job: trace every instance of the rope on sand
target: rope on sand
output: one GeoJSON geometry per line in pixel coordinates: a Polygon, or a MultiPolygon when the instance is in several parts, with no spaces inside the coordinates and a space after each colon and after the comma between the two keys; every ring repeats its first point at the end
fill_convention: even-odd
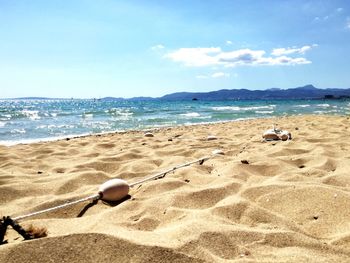
{"type": "Polygon", "coordinates": [[[219,150],[214,150],[210,156],[203,157],[187,163],[181,164],[167,170],[145,178],[130,184],[120,179],[112,179],[106,182],[100,186],[98,193],[84,198],[73,201],[68,202],[64,204],[45,209],[35,212],[19,216],[12,218],[13,221],[17,221],[25,219],[31,217],[46,213],[61,209],[84,202],[89,201],[105,200],[106,201],[117,201],[125,197],[128,193],[130,188],[148,181],[157,179],[162,178],[170,172],[189,166],[195,163],[199,163],[200,166],[206,161],[210,159],[219,154],[223,154],[223,152],[219,150]]]}
{"type": "Polygon", "coordinates": [[[23,220],[23,219],[46,213],[61,209],[66,207],[70,206],[87,201],[91,201],[100,199],[100,198],[99,194],[95,194],[78,200],[68,202],[64,204],[49,208],[35,212],[20,216],[19,216],[12,218],[15,221],[23,220]]]}
{"type": "Polygon", "coordinates": [[[0,245],[6,243],[4,239],[8,226],[12,226],[13,229],[17,232],[26,240],[36,238],[21,227],[17,222],[24,219],[46,213],[61,209],[84,202],[89,201],[95,201],[99,200],[110,201],[118,201],[127,196],[129,192],[129,188],[136,186],[148,181],[153,180],[164,177],[168,173],[193,164],[198,162],[200,166],[207,160],[219,154],[223,154],[222,150],[214,150],[210,156],[203,157],[193,161],[178,165],[172,168],[167,170],[145,178],[130,184],[130,185],[125,181],[121,179],[111,179],[100,185],[98,193],[73,201],[68,202],[64,204],[41,210],[12,218],[10,216],[6,216],[0,219],[0,245]]]}
{"type": "Polygon", "coordinates": [[[190,165],[198,162],[201,165],[207,160],[213,157],[213,155],[205,157],[196,160],[179,165],[167,170],[154,175],[143,179],[136,182],[130,184],[129,186],[132,187],[143,183],[148,181],[164,177],[165,176],[170,172],[174,172],[176,170],[190,165]]]}

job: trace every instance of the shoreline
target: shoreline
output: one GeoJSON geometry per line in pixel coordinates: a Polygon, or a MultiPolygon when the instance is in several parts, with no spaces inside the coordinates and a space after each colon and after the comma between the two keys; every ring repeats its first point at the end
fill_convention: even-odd
{"type": "Polygon", "coordinates": [[[10,147],[16,145],[22,145],[38,143],[52,142],[70,139],[74,139],[86,137],[91,136],[101,136],[111,134],[121,134],[131,132],[144,132],[165,129],[191,126],[210,125],[214,124],[227,123],[241,121],[259,119],[268,119],[273,118],[279,116],[272,116],[270,117],[253,118],[247,117],[249,118],[240,118],[233,120],[210,122],[193,123],[187,124],[180,124],[172,126],[155,126],[152,128],[137,129],[123,130],[110,131],[95,133],[87,133],[74,135],[70,135],[53,137],[46,138],[28,139],[23,140],[19,141],[0,141],[0,146],[5,146],[10,147]]]}
{"type": "Polygon", "coordinates": [[[236,121],[240,119],[255,119],[272,118],[280,116],[295,116],[299,114],[336,115],[344,115],[349,114],[350,106],[349,102],[333,103],[324,103],[323,101],[311,102],[299,101],[301,102],[253,101],[230,103],[223,101],[213,101],[206,103],[186,103],[178,102],[171,106],[166,103],[155,103],[145,104],[132,103],[125,105],[121,104],[111,105],[107,103],[94,107],[83,100],[81,104],[77,105],[70,103],[66,105],[45,103],[23,105],[19,103],[13,110],[11,105],[3,105],[5,110],[0,115],[0,144],[8,146],[12,145],[32,143],[99,134],[119,132],[124,132],[130,130],[148,130],[157,128],[193,125],[211,123],[219,123],[229,121],[236,121]]]}
{"type": "Polygon", "coordinates": [[[226,120],[210,122],[191,123],[187,124],[181,124],[170,126],[157,126],[148,128],[140,129],[120,130],[110,131],[95,133],[86,133],[74,135],[66,135],[54,137],[44,138],[18,140],[14,141],[0,141],[0,146],[4,146],[9,147],[17,145],[23,145],[39,143],[54,142],[63,140],[67,140],[87,137],[92,136],[101,136],[111,134],[121,134],[131,132],[143,132],[154,131],[164,129],[183,127],[199,126],[204,125],[212,125],[224,123],[232,123],[241,121],[254,120],[260,120],[278,118],[284,118],[302,116],[338,116],[343,117],[347,115],[329,114],[301,114],[299,113],[294,115],[288,115],[255,117],[240,118],[233,120],[226,120]]]}

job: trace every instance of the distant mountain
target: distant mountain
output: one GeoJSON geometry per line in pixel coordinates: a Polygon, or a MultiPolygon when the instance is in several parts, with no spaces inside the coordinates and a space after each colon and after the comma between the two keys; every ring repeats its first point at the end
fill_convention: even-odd
{"type": "MultiPolygon", "coordinates": [[[[350,98],[350,89],[336,89],[332,88],[328,89],[319,89],[311,85],[306,85],[306,86],[288,89],[273,88],[265,90],[232,89],[224,89],[216,91],[206,92],[179,92],[166,95],[158,98],[148,97],[136,97],[127,99],[118,97],[107,97],[96,99],[93,99],[97,101],[146,101],[159,99],[164,100],[237,100],[248,100],[252,99],[257,100],[286,99],[335,99],[350,98]]],[[[26,99],[45,100],[58,100],[64,98],[31,97],[15,98],[26,100],[26,99]]]]}
{"type": "Polygon", "coordinates": [[[266,90],[270,91],[278,91],[282,89],[279,88],[271,88],[266,90]]]}
{"type": "Polygon", "coordinates": [[[158,98],[148,97],[134,97],[127,100],[136,101],[141,101],[150,100],[154,100],[158,98]]]}
{"type": "Polygon", "coordinates": [[[125,100],[124,98],[116,97],[103,97],[105,98],[100,98],[96,100],[103,101],[121,101],[125,100]]]}
{"type": "Polygon", "coordinates": [[[350,89],[318,89],[311,85],[306,85],[306,86],[283,90],[283,89],[274,88],[266,90],[258,90],[236,89],[229,90],[227,89],[209,92],[181,92],[169,94],[162,97],[160,99],[169,100],[190,100],[194,99],[201,100],[232,100],[267,99],[320,99],[327,98],[331,99],[340,98],[350,98],[350,89]]]}

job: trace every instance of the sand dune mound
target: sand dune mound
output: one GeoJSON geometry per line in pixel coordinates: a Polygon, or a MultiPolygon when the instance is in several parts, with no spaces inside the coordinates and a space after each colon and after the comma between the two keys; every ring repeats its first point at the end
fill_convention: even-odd
{"type": "Polygon", "coordinates": [[[8,244],[0,245],[0,262],[340,262],[350,262],[350,141],[343,138],[350,123],[348,117],[310,116],[294,117],[244,121],[216,124],[162,129],[152,131],[153,137],[145,137],[142,132],[132,132],[99,136],[90,136],[62,141],[5,147],[0,146],[0,215],[18,215],[43,209],[96,193],[99,185],[110,178],[122,178],[130,183],[180,164],[208,155],[215,149],[222,149],[225,154],[210,159],[202,165],[196,164],[167,174],[164,178],[144,183],[131,189],[128,197],[116,203],[83,203],[61,210],[24,220],[21,224],[26,227],[31,224],[48,228],[48,237],[24,242],[11,228],[6,237],[8,244]],[[261,135],[264,130],[270,128],[273,123],[292,132],[293,141],[261,142],[261,135]],[[215,135],[216,140],[207,140],[208,135],[215,135]]]}

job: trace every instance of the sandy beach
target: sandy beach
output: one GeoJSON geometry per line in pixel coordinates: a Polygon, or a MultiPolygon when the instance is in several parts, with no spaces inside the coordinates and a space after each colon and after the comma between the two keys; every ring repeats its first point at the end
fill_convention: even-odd
{"type": "Polygon", "coordinates": [[[0,216],[16,216],[57,205],[96,193],[99,185],[111,178],[121,178],[130,183],[180,164],[208,155],[215,149],[221,149],[225,154],[210,159],[202,165],[196,164],[168,174],[164,178],[148,182],[131,189],[129,198],[116,204],[108,204],[101,201],[94,204],[88,202],[21,221],[24,227],[31,225],[47,228],[48,237],[26,241],[11,229],[6,233],[8,244],[0,245],[0,262],[271,262],[350,262],[350,162],[349,117],[313,115],[299,116],[249,120],[225,123],[177,127],[152,130],[154,137],[145,137],[144,132],[138,131],[89,136],[64,140],[6,147],[0,145],[0,216]],[[274,125],[292,132],[292,141],[262,142],[261,134],[274,125]],[[217,140],[206,140],[209,135],[216,136],[217,140]]]}

